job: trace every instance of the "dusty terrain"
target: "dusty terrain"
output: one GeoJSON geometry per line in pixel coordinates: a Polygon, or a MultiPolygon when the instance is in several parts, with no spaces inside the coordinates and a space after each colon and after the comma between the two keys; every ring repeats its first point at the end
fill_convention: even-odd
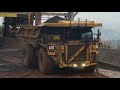
{"type": "Polygon", "coordinates": [[[63,69],[57,70],[59,71],[51,75],[44,75],[40,73],[38,69],[34,70],[35,69],[30,69],[23,67],[23,63],[22,65],[23,60],[20,56],[20,54],[21,50],[19,48],[18,50],[16,49],[14,50],[13,48],[12,51],[8,50],[5,49],[5,50],[1,50],[0,53],[0,78],[106,78],[106,77],[96,72],[92,73],[87,73],[82,71],[70,69],[63,69]],[[6,52],[4,51],[6,50],[6,52]],[[3,51],[5,52],[2,52],[3,51]]]}

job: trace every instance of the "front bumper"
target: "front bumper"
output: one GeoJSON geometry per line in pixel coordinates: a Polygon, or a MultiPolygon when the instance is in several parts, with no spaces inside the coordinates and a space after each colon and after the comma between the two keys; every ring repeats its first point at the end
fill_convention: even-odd
{"type": "Polygon", "coordinates": [[[59,64],[60,69],[61,68],[68,67],[79,68],[83,69],[83,68],[95,65],[97,65],[97,63],[91,63],[88,61],[83,62],[72,63],[64,64],[66,63],[59,64]]]}

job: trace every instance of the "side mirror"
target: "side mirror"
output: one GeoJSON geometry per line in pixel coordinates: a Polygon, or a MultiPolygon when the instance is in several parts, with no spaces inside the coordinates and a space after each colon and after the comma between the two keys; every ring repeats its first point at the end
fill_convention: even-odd
{"type": "Polygon", "coordinates": [[[100,41],[101,32],[98,30],[97,39],[97,41],[100,41]]]}
{"type": "Polygon", "coordinates": [[[101,36],[101,33],[99,29],[98,31],[98,35],[101,36]]]}

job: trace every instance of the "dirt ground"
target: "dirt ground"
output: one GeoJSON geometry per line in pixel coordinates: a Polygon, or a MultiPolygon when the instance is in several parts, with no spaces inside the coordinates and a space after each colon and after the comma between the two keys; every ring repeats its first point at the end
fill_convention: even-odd
{"type": "Polygon", "coordinates": [[[22,39],[15,38],[1,37],[0,38],[0,48],[9,48],[13,49],[18,48],[23,48],[25,45],[25,41],[26,43],[25,39],[24,39],[20,38],[22,39]]]}

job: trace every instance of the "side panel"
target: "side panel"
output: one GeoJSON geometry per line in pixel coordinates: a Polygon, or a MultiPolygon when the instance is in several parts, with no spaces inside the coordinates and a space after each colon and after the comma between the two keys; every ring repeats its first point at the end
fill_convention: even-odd
{"type": "Polygon", "coordinates": [[[36,39],[25,39],[25,43],[27,44],[31,44],[32,46],[36,48],[36,39]]]}

